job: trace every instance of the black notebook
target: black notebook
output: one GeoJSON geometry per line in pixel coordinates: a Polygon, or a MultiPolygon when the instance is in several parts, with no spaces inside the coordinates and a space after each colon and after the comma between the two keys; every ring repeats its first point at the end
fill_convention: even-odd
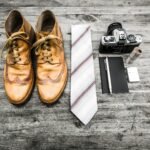
{"type": "MultiPolygon", "coordinates": [[[[108,57],[109,66],[111,81],[112,89],[112,93],[125,93],[129,92],[127,81],[127,79],[124,66],[123,59],[122,57],[108,57]]],[[[106,57],[101,57],[99,58],[100,66],[101,79],[102,87],[102,93],[110,93],[108,81],[107,72],[105,61],[106,57]]]]}

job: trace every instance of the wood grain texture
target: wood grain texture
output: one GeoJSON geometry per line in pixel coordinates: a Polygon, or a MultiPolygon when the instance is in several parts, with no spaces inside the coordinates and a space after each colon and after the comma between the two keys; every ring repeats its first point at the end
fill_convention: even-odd
{"type": "MultiPolygon", "coordinates": [[[[24,16],[29,20],[34,27],[37,20],[37,17],[43,10],[48,9],[52,10],[56,15],[60,24],[63,33],[66,58],[67,59],[69,75],[70,75],[70,49],[71,37],[70,28],[72,24],[89,23],[92,27],[92,39],[95,68],[98,103],[98,111],[90,123],[86,126],[83,125],[71,114],[69,105],[70,93],[70,76],[69,76],[67,85],[63,94],[59,100],[58,103],[52,106],[47,106],[41,103],[38,97],[37,89],[34,90],[32,97],[29,102],[21,107],[17,107],[8,103],[3,86],[3,63],[0,64],[0,150],[73,150],[77,149],[82,150],[88,149],[89,150],[99,150],[103,149],[112,150],[150,150],[150,67],[150,1],[148,0],[113,0],[109,1],[103,0],[81,0],[77,1],[73,0],[33,0],[29,1],[19,0],[0,0],[0,47],[2,47],[6,40],[4,27],[5,19],[9,11],[13,9],[17,9],[21,11],[24,16]],[[130,93],[124,94],[114,94],[112,95],[102,94],[101,87],[99,64],[98,58],[99,54],[98,50],[100,37],[105,34],[108,25],[114,21],[118,21],[122,22],[125,29],[130,33],[140,33],[143,37],[143,43],[141,46],[143,53],[141,57],[130,66],[137,66],[138,68],[141,81],[138,83],[129,84],[130,93]]],[[[121,55],[125,60],[128,56],[128,54],[121,55]]]]}

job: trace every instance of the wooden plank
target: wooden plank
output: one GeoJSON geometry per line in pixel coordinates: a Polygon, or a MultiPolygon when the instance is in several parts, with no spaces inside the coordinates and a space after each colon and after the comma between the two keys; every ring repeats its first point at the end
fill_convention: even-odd
{"type": "Polygon", "coordinates": [[[120,0],[122,1],[113,0],[109,1],[101,0],[100,1],[96,0],[88,1],[90,0],[80,0],[76,1],[72,0],[64,0],[66,1],[58,0],[51,0],[53,1],[45,0],[35,0],[29,1],[17,0],[13,0],[9,1],[1,0],[0,6],[3,7],[16,7],[20,6],[27,7],[34,7],[36,6],[41,7],[45,6],[58,7],[87,7],[91,6],[95,7],[106,6],[145,6],[150,5],[150,1],[148,0],[135,0],[137,1],[129,0],[120,0]]]}
{"type": "MultiPolygon", "coordinates": [[[[145,14],[145,15],[150,13],[150,6],[148,5],[146,6],[136,6],[138,7],[133,6],[129,6],[121,7],[122,6],[114,7],[110,6],[106,7],[105,6],[97,7],[61,7],[61,10],[60,7],[26,7],[17,7],[16,9],[20,11],[28,16],[35,16],[39,15],[39,13],[43,11],[48,9],[53,11],[56,15],[63,15],[84,14],[88,15],[95,14],[95,15],[110,14],[114,15],[121,14],[129,14],[131,15],[138,14],[140,15],[145,14]]],[[[3,15],[4,12],[7,13],[13,9],[15,9],[16,8],[7,7],[3,7],[0,11],[3,15]]]]}
{"type": "MultiPolygon", "coordinates": [[[[93,119],[87,126],[83,126],[70,112],[70,105],[69,101],[70,97],[70,79],[69,77],[65,90],[58,103],[52,106],[47,106],[41,103],[38,96],[36,87],[34,90],[32,97],[28,103],[20,107],[13,106],[7,100],[3,86],[3,62],[0,66],[0,146],[0,150],[47,150],[52,149],[56,150],[65,149],[73,150],[75,149],[86,150],[102,149],[121,150],[127,149],[138,150],[150,150],[150,144],[149,142],[150,136],[150,71],[149,67],[150,61],[150,53],[149,49],[150,45],[150,26],[149,22],[150,12],[150,0],[123,0],[119,1],[115,0],[110,1],[100,0],[102,1],[94,0],[92,1],[88,0],[80,1],[67,0],[63,1],[59,0],[42,0],[44,1],[36,0],[29,1],[17,0],[6,1],[2,0],[0,2],[0,48],[5,42],[6,38],[4,28],[5,19],[9,11],[15,8],[21,11],[22,13],[31,23],[34,27],[37,20],[37,17],[43,10],[48,9],[52,10],[56,14],[63,32],[66,57],[70,78],[70,51],[71,35],[70,28],[72,24],[89,23],[92,27],[92,39],[95,68],[96,82],[98,101],[98,111],[93,119]],[[99,59],[99,41],[102,35],[106,34],[107,26],[114,21],[118,21],[122,22],[124,27],[128,33],[141,34],[144,40],[141,46],[143,53],[141,57],[131,65],[125,65],[128,66],[138,66],[141,81],[138,83],[129,83],[130,93],[122,94],[102,94],[99,65],[98,57],[99,59]]],[[[129,54],[120,55],[126,60],[129,54]]],[[[105,56],[105,54],[100,54],[100,56],[105,56]]]]}
{"type": "MultiPolygon", "coordinates": [[[[111,144],[113,149],[117,148],[120,149],[126,149],[130,146],[133,145],[137,148],[143,147],[143,143],[147,143],[146,148],[149,148],[148,143],[149,131],[148,133],[149,125],[149,114],[150,114],[148,106],[135,106],[129,107],[126,105],[99,105],[99,111],[95,117],[88,126],[84,127],[68,112],[68,108],[66,106],[67,102],[62,102],[55,105],[55,108],[53,107],[48,108],[38,103],[29,102],[26,106],[20,109],[13,107],[8,104],[8,108],[0,114],[5,117],[1,120],[3,123],[0,127],[4,130],[4,135],[0,136],[0,146],[8,145],[6,147],[11,148],[9,147],[18,148],[23,148],[24,145],[31,148],[30,141],[35,141],[43,143],[50,148],[54,147],[60,149],[67,148],[72,145],[76,148],[86,148],[85,142],[92,142],[93,139],[96,145],[91,145],[91,147],[88,146],[87,148],[92,149],[93,146],[96,149],[103,148],[100,146],[108,144],[107,150],[111,144]],[[63,144],[59,145],[61,139],[64,137],[67,142],[63,142],[63,144]],[[6,138],[14,138],[10,145],[6,138]],[[49,142],[54,144],[53,146],[48,144],[49,142]],[[79,143],[78,139],[80,139],[80,143],[79,143]],[[76,146],[77,142],[79,146],[76,146]],[[136,146],[135,143],[139,143],[136,146]],[[116,143],[118,146],[120,147],[116,147],[116,143]]],[[[36,101],[37,99],[32,98],[32,101],[36,101]]],[[[44,147],[40,144],[39,149],[44,147]]],[[[31,146],[35,148],[35,144],[31,146]]]]}

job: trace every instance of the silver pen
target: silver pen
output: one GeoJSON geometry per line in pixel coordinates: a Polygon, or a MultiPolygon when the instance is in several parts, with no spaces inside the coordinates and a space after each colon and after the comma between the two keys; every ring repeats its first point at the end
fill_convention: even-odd
{"type": "Polygon", "coordinates": [[[107,56],[105,60],[107,74],[108,81],[108,85],[110,94],[112,94],[112,87],[111,80],[110,71],[108,58],[107,56]]]}

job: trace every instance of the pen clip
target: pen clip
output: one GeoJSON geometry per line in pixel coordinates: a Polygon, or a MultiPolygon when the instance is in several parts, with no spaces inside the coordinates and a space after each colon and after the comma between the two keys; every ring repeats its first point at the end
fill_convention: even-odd
{"type": "Polygon", "coordinates": [[[106,72],[107,70],[107,66],[106,57],[104,60],[104,65],[106,72]]]}

